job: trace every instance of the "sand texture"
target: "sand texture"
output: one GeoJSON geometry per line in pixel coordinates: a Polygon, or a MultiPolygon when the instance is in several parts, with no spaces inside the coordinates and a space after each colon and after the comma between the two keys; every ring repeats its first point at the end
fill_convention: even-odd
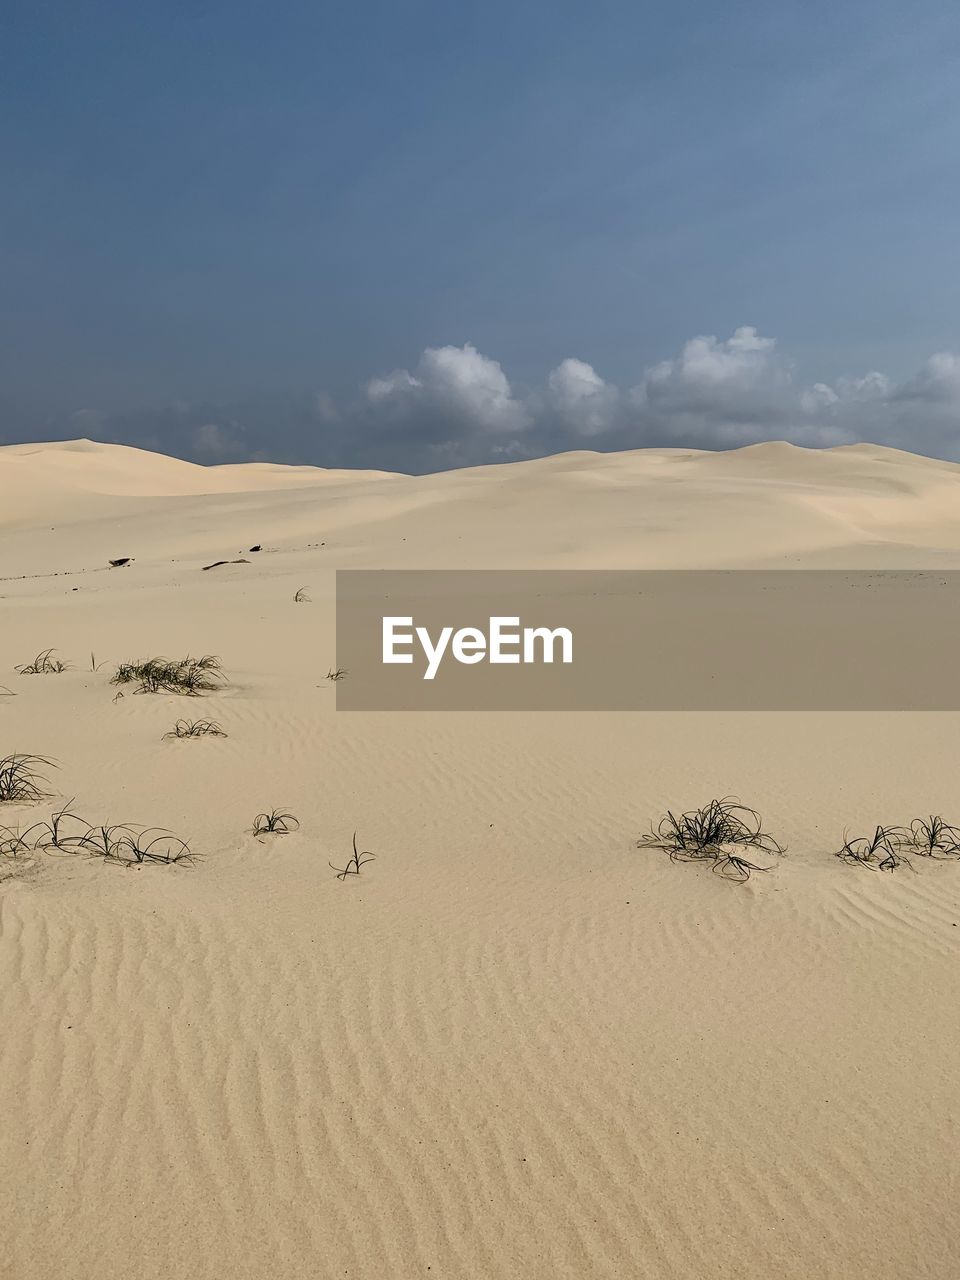
{"type": "Polygon", "coordinates": [[[11,1280],[415,1280],[924,1280],[960,1276],[958,1053],[960,1049],[960,862],[929,860],[890,875],[844,865],[832,856],[845,832],[938,812],[960,823],[960,718],[957,714],[337,714],[333,667],[335,568],[960,567],[960,467],[871,446],[813,452],[778,443],[718,454],[675,449],[559,458],[421,477],[259,465],[205,468],[127,448],[82,442],[0,448],[0,685],[0,750],[53,757],[48,801],[0,806],[0,825],[26,827],[69,799],[89,821],[169,827],[201,855],[195,865],[124,868],[68,851],[0,859],[0,1275],[11,1280]],[[656,816],[733,792],[754,806],[789,851],[773,871],[737,885],[635,843],[656,816]],[[110,673],[124,659],[217,653],[227,682],[201,698],[115,692],[110,673]],[[256,839],[253,815],[278,807],[297,815],[299,831],[256,839]],[[228,736],[164,741],[181,716],[215,718],[228,736]],[[53,645],[69,670],[21,677],[13,669],[53,645]],[[337,881],[355,832],[375,858],[358,877],[337,881]]]}

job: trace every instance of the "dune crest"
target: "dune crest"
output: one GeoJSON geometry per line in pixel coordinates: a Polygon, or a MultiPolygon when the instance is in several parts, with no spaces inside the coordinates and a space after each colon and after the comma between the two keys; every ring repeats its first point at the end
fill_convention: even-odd
{"type": "Polygon", "coordinates": [[[78,442],[0,447],[0,482],[8,496],[0,513],[0,524],[45,536],[6,541],[0,552],[0,577],[71,571],[120,555],[135,555],[142,564],[157,548],[161,561],[194,553],[209,560],[232,557],[256,542],[291,551],[317,541],[338,540],[347,564],[364,561],[364,547],[375,547],[380,567],[605,567],[944,566],[960,554],[960,466],[871,445],[814,451],[777,441],[725,452],[663,449],[606,454],[586,452],[418,476],[255,463],[203,466],[125,446],[78,442]],[[129,519],[130,538],[117,550],[117,521],[129,519]]]}

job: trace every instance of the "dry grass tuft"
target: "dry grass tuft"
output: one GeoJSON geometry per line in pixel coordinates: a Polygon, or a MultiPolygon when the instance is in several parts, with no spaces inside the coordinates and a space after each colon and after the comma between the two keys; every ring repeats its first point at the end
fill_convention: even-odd
{"type": "Polygon", "coordinates": [[[33,803],[49,797],[49,793],[44,788],[46,779],[41,771],[45,768],[58,767],[48,758],[30,754],[15,753],[0,758],[0,803],[33,803]]]}
{"type": "Polygon", "coordinates": [[[764,872],[772,868],[748,860],[737,849],[756,849],[768,855],[782,855],[786,850],[772,837],[763,831],[761,818],[756,811],[742,805],[732,796],[709,802],[705,807],[676,815],[670,810],[649,834],[638,839],[638,847],[653,847],[665,850],[673,861],[700,861],[709,863],[716,874],[741,883],[747,880],[753,871],[764,872]]]}
{"type": "Polygon", "coordinates": [[[174,738],[178,739],[203,737],[207,736],[224,737],[228,736],[217,721],[206,719],[191,721],[178,719],[172,730],[163,735],[164,740],[174,738]]]}
{"type": "Polygon", "coordinates": [[[56,649],[49,649],[38,654],[30,663],[18,666],[14,669],[22,675],[48,674],[61,673],[68,669],[66,664],[54,656],[56,649]]]}
{"type": "Polygon", "coordinates": [[[253,835],[258,836],[268,834],[286,834],[298,830],[300,825],[298,818],[291,814],[274,810],[267,813],[261,813],[256,816],[253,826],[253,835]]]}
{"type": "Polygon", "coordinates": [[[350,875],[359,875],[364,865],[375,859],[375,855],[368,851],[358,851],[357,842],[357,833],[354,832],[352,844],[352,855],[344,868],[337,868],[331,863],[327,864],[337,873],[337,879],[343,881],[350,875]]]}
{"type": "Polygon", "coordinates": [[[179,660],[171,660],[161,657],[119,664],[110,682],[117,685],[136,684],[135,693],[172,693],[193,696],[218,689],[225,679],[220,658],[213,655],[204,655],[198,658],[188,656],[179,660]]]}

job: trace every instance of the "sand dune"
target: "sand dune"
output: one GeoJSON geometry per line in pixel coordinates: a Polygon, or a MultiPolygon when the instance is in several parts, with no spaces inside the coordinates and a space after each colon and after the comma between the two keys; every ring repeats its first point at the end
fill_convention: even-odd
{"type": "Polygon", "coordinates": [[[960,1275],[955,1138],[960,864],[934,863],[888,877],[841,865],[832,855],[844,831],[939,811],[959,822],[960,716],[952,714],[337,715],[326,671],[334,662],[333,571],[338,567],[960,566],[960,467],[869,445],[818,452],[775,443],[719,454],[682,450],[576,455],[421,477],[257,465],[204,468],[132,449],[82,442],[0,448],[0,685],[0,749],[55,756],[50,802],[0,808],[0,824],[27,824],[69,797],[90,820],[169,826],[204,856],[195,866],[125,870],[71,854],[0,861],[0,1275],[16,1280],[239,1277],[676,1280],[897,1280],[960,1275]],[[789,849],[774,871],[738,887],[634,844],[654,816],[729,792],[750,800],[789,849]],[[113,698],[112,664],[135,656],[220,653],[229,683],[200,702],[170,696],[113,698]],[[161,739],[181,714],[215,716],[229,736],[183,743],[161,739]],[[300,817],[298,833],[260,840],[249,832],[255,812],[277,805],[300,817]],[[19,677],[12,668],[52,645],[74,666],[60,675],[19,677]],[[354,831],[377,859],[354,881],[336,881],[354,831]],[[203,573],[212,559],[248,559],[203,573]]]}

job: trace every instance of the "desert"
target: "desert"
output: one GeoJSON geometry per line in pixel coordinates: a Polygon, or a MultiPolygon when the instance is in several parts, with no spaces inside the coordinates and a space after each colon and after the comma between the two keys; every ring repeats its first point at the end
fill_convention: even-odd
{"type": "Polygon", "coordinates": [[[894,866],[854,842],[935,815],[960,823],[958,712],[411,713],[337,712],[337,683],[350,680],[350,655],[336,652],[334,577],[336,569],[960,568],[960,466],[871,444],[816,450],[775,442],[727,451],[668,449],[572,454],[422,475],[249,463],[202,466],[125,446],[78,441],[0,447],[0,757],[31,756],[39,795],[0,802],[0,1180],[0,1273],[13,1279],[283,1277],[483,1280],[912,1277],[946,1280],[960,1270],[956,1225],[960,860],[892,842],[894,866]],[[675,858],[648,836],[659,820],[726,796],[755,809],[779,851],[748,851],[753,874],[675,858]],[[59,814],[83,818],[62,840],[17,838],[59,814]]]}

